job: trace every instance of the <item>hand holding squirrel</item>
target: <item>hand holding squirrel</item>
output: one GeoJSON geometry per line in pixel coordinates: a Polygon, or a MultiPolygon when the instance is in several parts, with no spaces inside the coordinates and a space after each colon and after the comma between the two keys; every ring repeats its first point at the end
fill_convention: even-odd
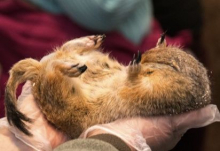
{"type": "MultiPolygon", "coordinates": [[[[215,105],[209,105],[205,107],[194,111],[193,111],[179,115],[167,116],[158,116],[146,118],[142,118],[138,117],[137,118],[121,119],[108,124],[98,125],[93,126],[89,128],[81,134],[80,138],[84,138],[99,134],[105,133],[109,133],[117,136],[125,142],[134,150],[141,150],[166,151],[174,147],[181,138],[186,131],[191,128],[196,128],[205,126],[217,121],[220,121],[220,115],[218,110],[215,105]]],[[[1,142],[5,142],[0,146],[7,149],[11,147],[13,151],[21,149],[26,150],[36,149],[41,150],[45,150],[49,151],[70,139],[67,136],[55,128],[47,121],[35,102],[35,101],[31,92],[32,87],[31,82],[26,82],[23,88],[22,93],[19,97],[18,102],[18,106],[22,113],[29,116],[33,119],[35,119],[32,123],[28,125],[33,136],[34,137],[30,137],[25,135],[14,127],[7,124],[7,120],[5,118],[1,119],[0,129],[4,128],[12,133],[4,134],[11,139],[6,139],[0,135],[1,142]],[[3,120],[5,124],[2,125],[3,120]],[[16,143],[19,145],[12,145],[16,143]]]]}

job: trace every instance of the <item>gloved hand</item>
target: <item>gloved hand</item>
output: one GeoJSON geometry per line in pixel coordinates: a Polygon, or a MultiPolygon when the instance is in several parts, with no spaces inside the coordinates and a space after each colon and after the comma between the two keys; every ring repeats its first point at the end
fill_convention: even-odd
{"type": "MultiPolygon", "coordinates": [[[[119,137],[123,140],[134,149],[141,150],[150,150],[150,148],[153,150],[168,150],[174,147],[184,133],[190,128],[195,128],[205,126],[212,123],[216,121],[220,121],[220,114],[215,105],[210,105],[201,109],[180,115],[170,116],[163,116],[144,118],[121,119],[114,122],[108,124],[96,125],[86,130],[80,137],[83,138],[100,133],[100,131],[113,134],[119,137]]],[[[31,83],[27,82],[24,86],[21,94],[18,99],[18,108],[25,114],[29,117],[35,121],[31,124],[27,123],[33,136],[34,137],[29,137],[25,135],[12,126],[10,126],[5,118],[0,119],[0,143],[1,149],[9,151],[28,150],[34,150],[49,151],[68,140],[68,138],[61,132],[57,130],[52,126],[49,123],[44,117],[34,100],[33,96],[31,93],[31,83]]]]}
{"type": "Polygon", "coordinates": [[[117,136],[123,140],[133,149],[140,151],[167,151],[173,148],[178,142],[187,130],[191,128],[196,128],[205,126],[217,121],[220,121],[220,114],[216,106],[217,105],[209,105],[205,107],[194,111],[193,111],[179,115],[169,116],[161,116],[145,118],[122,119],[108,124],[96,125],[86,130],[80,137],[84,138],[99,134],[106,133],[112,134],[117,136]]]}
{"type": "Polygon", "coordinates": [[[59,131],[55,128],[47,121],[35,102],[32,93],[31,95],[31,90],[32,86],[30,81],[26,82],[22,89],[22,92],[17,101],[18,108],[21,111],[30,118],[33,119],[33,123],[25,123],[29,126],[30,132],[34,135],[31,137],[27,136],[14,127],[9,125],[6,118],[4,118],[0,119],[0,144],[1,148],[0,150],[15,151],[26,150],[30,151],[34,150],[41,151],[50,151],[57,146],[64,142],[68,140],[68,139],[63,133],[59,131]]]}

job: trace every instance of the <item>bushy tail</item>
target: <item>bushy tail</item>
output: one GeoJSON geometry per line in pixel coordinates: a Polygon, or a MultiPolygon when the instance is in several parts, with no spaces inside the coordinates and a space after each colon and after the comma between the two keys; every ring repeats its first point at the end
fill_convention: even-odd
{"type": "Polygon", "coordinates": [[[15,64],[10,71],[10,76],[6,86],[5,93],[5,107],[7,119],[10,125],[12,125],[16,127],[20,130],[27,135],[33,135],[28,131],[28,127],[25,125],[24,121],[29,122],[31,122],[31,119],[26,116],[17,109],[16,102],[16,90],[19,84],[26,81],[27,80],[33,81],[38,77],[39,73],[39,71],[41,67],[40,63],[36,60],[32,59],[24,59],[26,60],[22,60],[15,64]]]}

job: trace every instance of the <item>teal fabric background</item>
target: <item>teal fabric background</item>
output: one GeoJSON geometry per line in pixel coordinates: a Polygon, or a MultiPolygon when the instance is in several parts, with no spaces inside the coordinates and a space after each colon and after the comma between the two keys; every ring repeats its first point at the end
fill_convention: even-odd
{"type": "Polygon", "coordinates": [[[65,14],[73,20],[82,26],[88,29],[101,32],[119,31],[127,38],[136,44],[140,43],[144,35],[146,35],[150,31],[152,18],[152,7],[151,0],[28,0],[36,5],[49,12],[54,13],[65,14]]]}

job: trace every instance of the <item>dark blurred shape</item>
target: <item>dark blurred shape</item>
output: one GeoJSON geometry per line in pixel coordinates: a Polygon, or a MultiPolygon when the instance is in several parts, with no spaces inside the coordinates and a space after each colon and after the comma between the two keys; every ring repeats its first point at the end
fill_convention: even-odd
{"type": "MultiPolygon", "coordinates": [[[[202,32],[202,45],[208,54],[207,56],[209,60],[210,66],[210,75],[213,88],[213,103],[217,105],[219,109],[220,107],[220,92],[219,94],[220,86],[220,58],[219,60],[220,54],[220,5],[220,1],[218,0],[201,0],[203,10],[203,14],[204,22],[202,32]]],[[[220,123],[216,123],[206,127],[206,132],[204,144],[204,151],[220,151],[220,123]]]]}
{"type": "Polygon", "coordinates": [[[153,0],[154,12],[155,17],[159,20],[164,31],[167,30],[167,34],[171,35],[175,35],[177,33],[181,30],[186,29],[190,29],[195,33],[200,33],[200,31],[202,23],[201,9],[201,5],[199,0],[164,0],[153,0]]]}
{"type": "MultiPolygon", "coordinates": [[[[204,66],[208,66],[206,54],[200,43],[201,39],[201,32],[203,20],[202,19],[202,14],[201,1],[199,0],[153,0],[154,14],[156,18],[160,23],[164,31],[168,31],[167,32],[168,35],[173,36],[178,35],[179,31],[187,29],[191,30],[191,31],[193,35],[193,42],[191,46],[191,49],[198,59],[206,65],[204,66]]],[[[205,128],[202,128],[198,129],[194,129],[190,130],[183,136],[181,140],[178,144],[172,151],[202,151],[205,135],[204,137],[205,132],[205,128]]]]}

